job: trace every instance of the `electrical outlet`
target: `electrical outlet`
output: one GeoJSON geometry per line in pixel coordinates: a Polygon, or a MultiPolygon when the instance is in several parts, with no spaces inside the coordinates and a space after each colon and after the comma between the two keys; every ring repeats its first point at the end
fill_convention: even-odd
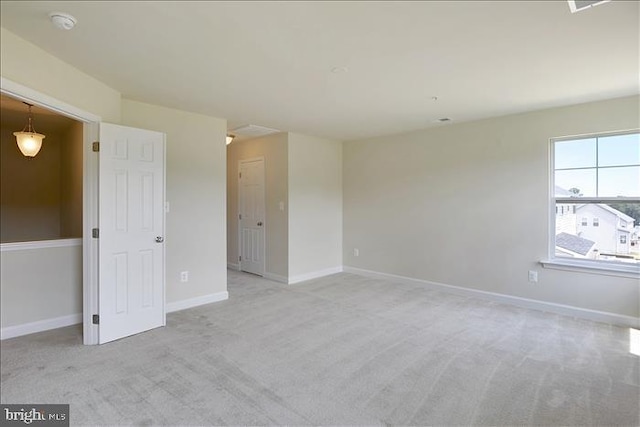
{"type": "Polygon", "coordinates": [[[180,281],[183,282],[188,282],[189,278],[189,272],[187,271],[182,271],[180,274],[180,281]]]}
{"type": "Polygon", "coordinates": [[[528,273],[528,281],[531,282],[538,282],[538,272],[533,270],[529,270],[528,273]]]}
{"type": "Polygon", "coordinates": [[[359,255],[359,249],[355,248],[353,250],[353,255],[356,257],[360,256],[359,255]]]}

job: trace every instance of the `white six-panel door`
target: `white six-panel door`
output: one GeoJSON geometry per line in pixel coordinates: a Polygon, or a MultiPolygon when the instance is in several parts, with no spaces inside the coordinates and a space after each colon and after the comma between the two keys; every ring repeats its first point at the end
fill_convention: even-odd
{"type": "Polygon", "coordinates": [[[240,270],[259,275],[264,275],[265,265],[265,194],[264,159],[255,159],[257,160],[241,161],[239,167],[239,212],[240,248],[240,270]]]}
{"type": "Polygon", "coordinates": [[[103,343],[165,325],[164,253],[165,155],[165,137],[162,133],[102,123],[100,127],[99,182],[99,343],[103,343]]]}

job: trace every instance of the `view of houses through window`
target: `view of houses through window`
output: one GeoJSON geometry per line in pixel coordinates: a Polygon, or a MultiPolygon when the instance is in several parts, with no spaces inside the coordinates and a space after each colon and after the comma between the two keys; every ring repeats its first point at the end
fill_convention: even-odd
{"type": "Polygon", "coordinates": [[[553,141],[554,167],[553,174],[555,193],[555,256],[640,264],[640,135],[637,131],[610,135],[593,136],[553,141]]]}

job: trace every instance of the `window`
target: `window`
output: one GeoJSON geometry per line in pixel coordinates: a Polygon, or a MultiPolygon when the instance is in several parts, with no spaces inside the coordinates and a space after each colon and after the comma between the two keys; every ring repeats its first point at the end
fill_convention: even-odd
{"type": "Polygon", "coordinates": [[[640,224],[640,132],[634,131],[612,134],[594,135],[575,138],[559,138],[552,141],[552,179],[554,191],[551,207],[555,221],[550,248],[552,260],[568,260],[600,265],[626,272],[626,266],[640,267],[640,245],[626,246],[627,235],[618,235],[618,229],[625,223],[631,231],[640,224]],[[565,211],[576,214],[562,217],[557,211],[560,205],[560,213],[565,211]],[[588,227],[590,221],[593,227],[588,227]]]}

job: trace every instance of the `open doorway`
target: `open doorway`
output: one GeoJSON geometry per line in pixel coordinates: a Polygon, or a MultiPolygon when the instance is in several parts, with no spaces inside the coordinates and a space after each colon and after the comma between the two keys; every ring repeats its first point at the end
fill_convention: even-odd
{"type": "Polygon", "coordinates": [[[84,126],[81,122],[36,105],[32,107],[33,126],[37,132],[45,135],[42,147],[35,157],[26,157],[19,150],[13,132],[23,130],[28,118],[28,105],[16,98],[4,94],[0,96],[0,240],[2,251],[1,285],[2,339],[33,332],[81,323],[83,303],[82,293],[83,225],[83,154],[84,126]],[[47,304],[33,304],[36,299],[47,304]]]}
{"type": "MultiPolygon", "coordinates": [[[[2,311],[2,339],[75,324],[82,320],[83,344],[97,344],[165,325],[164,277],[165,134],[157,132],[103,123],[99,117],[1,77],[0,92],[7,96],[59,114],[80,123],[76,132],[81,135],[81,175],[82,237],[77,250],[81,253],[81,268],[71,269],[81,276],[82,296],[81,312],[46,318],[5,327],[5,310],[2,311]],[[121,268],[111,265],[106,258],[114,258],[113,245],[106,247],[117,236],[128,238],[143,230],[146,248],[137,247],[131,239],[117,253],[121,268]],[[127,327],[118,328],[113,313],[128,320],[120,322],[127,327]],[[115,272],[115,280],[105,280],[104,274],[115,272]],[[127,258],[130,251],[135,251],[130,268],[127,258]],[[106,333],[116,325],[116,334],[106,333]],[[119,224],[126,224],[122,230],[117,229],[119,224]],[[108,314],[103,322],[102,313],[108,314]]],[[[5,283],[15,277],[30,283],[39,282],[45,286],[64,271],[64,261],[49,256],[27,255],[18,261],[2,248],[2,301],[5,302],[5,283]],[[29,274],[37,274],[37,277],[24,279],[29,274]]],[[[48,300],[38,291],[30,291],[28,286],[23,286],[17,291],[26,302],[14,305],[22,312],[40,316],[47,306],[56,307],[56,299],[48,300]]],[[[75,239],[53,239],[48,246],[34,248],[40,250],[58,249],[59,242],[75,239]]],[[[12,242],[5,245],[27,245],[26,250],[33,249],[30,242],[12,242]]],[[[40,240],[35,245],[44,245],[40,240]]]]}

